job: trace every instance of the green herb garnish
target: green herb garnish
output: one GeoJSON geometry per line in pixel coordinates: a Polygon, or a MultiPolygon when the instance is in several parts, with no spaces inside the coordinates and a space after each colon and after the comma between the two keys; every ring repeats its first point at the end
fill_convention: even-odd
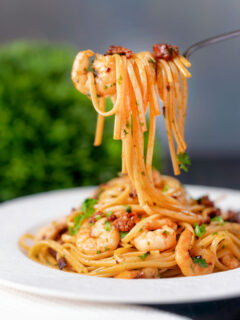
{"type": "Polygon", "coordinates": [[[212,233],[212,235],[217,235],[218,233],[219,232],[216,232],[212,233]]]}
{"type": "Polygon", "coordinates": [[[166,184],[165,183],[162,191],[164,193],[168,191],[168,185],[166,184]]]}
{"type": "Polygon", "coordinates": [[[123,80],[122,76],[120,75],[117,81],[117,82],[120,86],[122,80],[123,80]]]}
{"type": "Polygon", "coordinates": [[[155,66],[156,62],[151,58],[149,58],[148,62],[153,64],[154,68],[155,66]]]}
{"type": "Polygon", "coordinates": [[[96,254],[100,254],[101,252],[102,251],[98,250],[97,249],[96,254]]]}
{"type": "Polygon", "coordinates": [[[223,226],[225,222],[224,221],[223,217],[221,216],[217,216],[211,219],[212,222],[217,222],[221,225],[223,226]]]}
{"type": "Polygon", "coordinates": [[[89,58],[89,62],[87,71],[90,72],[94,72],[94,68],[93,70],[92,65],[95,59],[95,56],[90,56],[89,58]]]}
{"type": "Polygon", "coordinates": [[[130,128],[130,124],[129,121],[127,121],[126,126],[128,128],[130,128]]]}
{"type": "Polygon", "coordinates": [[[131,206],[127,206],[126,208],[126,212],[129,213],[133,212],[132,211],[132,210],[131,206]]]}
{"type": "Polygon", "coordinates": [[[194,223],[194,229],[195,227],[194,231],[196,236],[200,238],[201,237],[203,236],[206,231],[206,228],[204,224],[203,224],[199,226],[199,225],[198,223],[194,223]]]}
{"type": "Polygon", "coordinates": [[[106,221],[105,224],[105,229],[106,231],[110,231],[111,229],[111,223],[108,221],[106,221]]]}
{"type": "Polygon", "coordinates": [[[126,136],[128,133],[128,131],[124,129],[123,128],[123,132],[126,136]]]}
{"type": "MultiPolygon", "coordinates": [[[[83,203],[81,207],[81,213],[74,217],[74,219],[73,224],[74,222],[73,228],[69,227],[68,228],[69,231],[71,235],[75,235],[79,230],[83,221],[84,220],[90,218],[91,216],[95,211],[94,206],[98,201],[95,199],[87,198],[83,203]]],[[[100,217],[101,219],[101,216],[100,217]]]]}
{"type": "Polygon", "coordinates": [[[138,256],[140,259],[145,260],[146,258],[149,254],[150,253],[146,252],[142,255],[138,256]]]}
{"type": "Polygon", "coordinates": [[[108,86],[106,85],[105,84],[104,89],[108,89],[108,86]]]}
{"type": "Polygon", "coordinates": [[[207,268],[209,266],[205,259],[197,257],[192,257],[193,262],[194,264],[198,264],[199,266],[203,268],[207,268]]]}
{"type": "Polygon", "coordinates": [[[123,239],[128,233],[129,232],[124,232],[120,231],[120,238],[123,239]]]}
{"type": "Polygon", "coordinates": [[[136,105],[139,106],[139,104],[137,100],[136,101],[136,105]]]}
{"type": "Polygon", "coordinates": [[[166,230],[164,230],[163,233],[164,234],[168,236],[171,234],[166,230]]]}
{"type": "Polygon", "coordinates": [[[109,209],[106,214],[107,217],[109,217],[112,213],[111,209],[110,211],[109,209]]]}
{"type": "Polygon", "coordinates": [[[192,165],[191,164],[191,160],[189,156],[184,152],[185,153],[180,153],[177,155],[177,159],[181,169],[182,169],[186,172],[188,172],[188,166],[192,165]]]}

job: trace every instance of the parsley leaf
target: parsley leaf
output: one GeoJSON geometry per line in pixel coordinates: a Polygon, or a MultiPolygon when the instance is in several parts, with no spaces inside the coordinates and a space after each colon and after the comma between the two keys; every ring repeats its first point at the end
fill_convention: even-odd
{"type": "Polygon", "coordinates": [[[154,68],[155,66],[156,62],[151,58],[149,58],[148,62],[153,64],[154,68]]]}
{"type": "Polygon", "coordinates": [[[205,259],[196,257],[192,257],[193,262],[194,264],[198,264],[199,266],[203,268],[207,268],[209,266],[205,259]]]}
{"type": "Polygon", "coordinates": [[[120,238],[123,239],[128,233],[129,232],[124,232],[120,231],[120,238]]]}
{"type": "Polygon", "coordinates": [[[219,222],[219,224],[223,226],[225,222],[224,221],[223,217],[221,216],[217,216],[211,219],[212,222],[219,222]]]}
{"type": "Polygon", "coordinates": [[[107,217],[110,217],[112,213],[111,209],[110,211],[109,209],[106,214],[107,217]]]}
{"type": "Polygon", "coordinates": [[[105,224],[105,229],[106,231],[110,231],[111,229],[111,223],[108,221],[106,221],[105,224]]]}
{"type": "Polygon", "coordinates": [[[145,260],[146,258],[149,254],[150,253],[146,252],[142,255],[138,256],[140,259],[145,260]]]}
{"type": "Polygon", "coordinates": [[[188,157],[187,153],[183,152],[185,153],[179,153],[177,156],[178,163],[180,164],[180,168],[184,170],[186,172],[188,172],[188,166],[192,165],[191,164],[191,160],[189,156],[188,157]]]}
{"type": "Polygon", "coordinates": [[[171,234],[166,230],[164,230],[163,233],[164,234],[167,236],[171,234]]]}
{"type": "Polygon", "coordinates": [[[127,206],[126,208],[126,212],[129,213],[133,212],[132,211],[132,210],[131,206],[127,206]]]}
{"type": "Polygon", "coordinates": [[[73,228],[69,227],[68,228],[69,232],[71,235],[75,235],[79,230],[83,221],[84,220],[89,218],[94,212],[95,211],[94,206],[98,201],[95,199],[94,199],[89,198],[85,200],[82,205],[81,208],[82,213],[81,213],[74,217],[74,219],[73,224],[74,222],[73,228]]]}
{"type": "Polygon", "coordinates": [[[122,79],[123,81],[122,75],[120,75],[117,81],[117,82],[120,86],[122,79]]]}
{"type": "Polygon", "coordinates": [[[194,223],[194,229],[195,227],[194,231],[196,236],[200,238],[201,237],[203,236],[206,231],[206,228],[204,224],[203,223],[200,227],[198,223],[194,223]]]}
{"type": "Polygon", "coordinates": [[[164,193],[168,191],[168,185],[166,184],[165,183],[162,191],[164,193]]]}
{"type": "Polygon", "coordinates": [[[90,56],[89,58],[89,62],[87,71],[90,72],[94,72],[93,67],[92,69],[92,65],[95,59],[95,56],[90,56]]]}

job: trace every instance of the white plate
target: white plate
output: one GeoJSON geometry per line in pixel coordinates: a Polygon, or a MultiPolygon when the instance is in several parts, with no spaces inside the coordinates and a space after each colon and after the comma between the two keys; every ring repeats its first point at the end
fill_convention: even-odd
{"type": "MultiPolygon", "coordinates": [[[[6,202],[0,206],[0,284],[33,293],[64,298],[104,302],[141,303],[168,303],[195,302],[240,296],[240,268],[234,270],[196,277],[188,277],[151,280],[143,279],[133,280],[107,279],[63,272],[35,263],[25,256],[18,246],[18,239],[23,233],[34,231],[39,227],[69,213],[71,208],[78,205],[91,194],[94,188],[78,188],[64,191],[50,192],[22,198],[6,202]]],[[[232,190],[194,186],[189,186],[188,190],[194,198],[208,193],[213,199],[226,196],[220,203],[222,208],[240,209],[240,192],[232,190]]]]}

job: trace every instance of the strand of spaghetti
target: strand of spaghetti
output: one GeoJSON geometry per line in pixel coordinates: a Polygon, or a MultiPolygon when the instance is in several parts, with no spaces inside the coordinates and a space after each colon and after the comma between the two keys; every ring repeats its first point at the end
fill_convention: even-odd
{"type": "Polygon", "coordinates": [[[101,271],[94,271],[90,273],[89,274],[89,275],[93,275],[109,277],[113,276],[125,270],[139,269],[147,267],[154,267],[161,268],[172,267],[176,265],[176,262],[172,260],[168,262],[164,261],[148,260],[143,261],[139,258],[140,262],[126,263],[119,264],[115,266],[107,268],[105,268],[101,271]]]}
{"type": "Polygon", "coordinates": [[[184,66],[188,68],[191,67],[191,64],[184,56],[180,55],[179,56],[180,61],[184,64],[184,66]]]}
{"type": "Polygon", "coordinates": [[[185,120],[186,116],[187,106],[187,96],[188,92],[187,83],[186,77],[181,73],[180,72],[182,87],[182,103],[183,109],[182,118],[181,122],[182,120],[182,135],[184,135],[185,120]]]}
{"type": "Polygon", "coordinates": [[[144,112],[146,112],[147,104],[148,95],[147,88],[147,77],[146,73],[145,68],[142,62],[139,58],[138,59],[136,56],[135,61],[137,68],[140,80],[142,93],[143,100],[144,106],[144,112]]]}
{"type": "Polygon", "coordinates": [[[184,152],[186,148],[186,144],[181,135],[180,130],[177,123],[176,111],[175,106],[175,95],[174,84],[173,77],[171,69],[170,64],[165,61],[161,59],[160,62],[165,72],[167,80],[167,89],[169,97],[169,107],[167,108],[169,112],[168,111],[169,121],[169,125],[174,135],[177,145],[181,152],[184,152]]]}
{"type": "Polygon", "coordinates": [[[181,115],[179,115],[183,113],[182,107],[181,90],[178,71],[176,68],[175,64],[170,61],[169,64],[171,70],[173,74],[174,81],[173,82],[173,87],[175,95],[174,100],[173,117],[175,129],[176,133],[181,144],[179,147],[179,152],[185,152],[187,146],[183,136],[182,128],[185,124],[181,124],[181,115]],[[176,99],[177,104],[177,108],[178,118],[176,114],[175,104],[175,100],[176,99]]]}
{"type": "Polygon", "coordinates": [[[177,212],[161,208],[151,207],[153,213],[158,214],[169,217],[175,220],[180,221],[184,221],[192,224],[196,222],[201,222],[202,220],[202,219],[201,215],[191,214],[185,214],[181,212],[177,212]]]}
{"type": "Polygon", "coordinates": [[[182,98],[181,88],[179,76],[179,72],[175,64],[170,61],[169,63],[174,79],[174,86],[175,94],[177,102],[178,125],[182,133],[181,127],[182,129],[181,121],[182,117],[181,114],[183,113],[182,98]]]}
{"type": "Polygon", "coordinates": [[[160,113],[161,113],[158,99],[155,85],[156,83],[156,73],[152,63],[148,61],[155,61],[153,56],[150,53],[146,52],[142,52],[138,54],[137,55],[137,56],[142,62],[144,64],[147,76],[147,88],[148,92],[151,92],[152,96],[154,102],[153,103],[156,115],[160,115],[160,113]]]}
{"type": "MultiPolygon", "coordinates": [[[[163,104],[164,104],[163,108],[165,108],[164,116],[167,134],[169,147],[171,158],[175,175],[181,174],[179,168],[175,151],[175,148],[173,139],[171,129],[169,122],[169,111],[168,113],[169,105],[169,95],[167,90],[164,90],[163,93],[164,93],[163,98],[163,104]]],[[[167,86],[167,80],[166,76],[165,71],[162,67],[161,62],[158,62],[158,70],[159,74],[161,71],[161,74],[163,82],[163,88],[166,88],[167,86]]]]}
{"type": "Polygon", "coordinates": [[[27,234],[23,234],[20,238],[19,240],[19,244],[24,250],[28,251],[31,247],[27,245],[25,241],[28,239],[32,240],[32,241],[34,240],[34,236],[30,234],[26,233],[27,234]]]}
{"type": "Polygon", "coordinates": [[[119,140],[121,139],[122,132],[124,124],[123,125],[124,111],[124,101],[125,91],[126,71],[126,57],[117,55],[115,55],[116,65],[116,72],[117,86],[116,90],[117,92],[117,100],[116,100],[119,104],[119,106],[117,110],[115,115],[114,134],[114,139],[119,140]]]}
{"type": "Polygon", "coordinates": [[[110,202],[109,203],[99,207],[98,210],[100,210],[100,211],[105,209],[110,206],[113,206],[119,204],[124,203],[124,199],[126,199],[126,198],[129,194],[130,190],[130,186],[127,185],[124,191],[120,193],[120,195],[116,198],[115,198],[110,202]]]}
{"type": "Polygon", "coordinates": [[[184,67],[179,57],[177,57],[173,59],[173,61],[180,71],[186,78],[190,78],[191,76],[190,72],[184,67]]]}
{"type": "MultiPolygon", "coordinates": [[[[95,135],[94,146],[98,146],[101,145],[102,141],[103,130],[104,126],[104,116],[98,114],[97,121],[97,123],[95,135]]],[[[105,111],[105,98],[102,97],[98,100],[100,100],[100,102],[99,106],[102,111],[105,111]]]]}
{"type": "Polygon", "coordinates": [[[154,114],[154,109],[152,105],[152,99],[150,99],[149,107],[150,109],[150,122],[148,140],[147,150],[146,159],[146,169],[149,179],[152,180],[152,163],[154,146],[156,127],[156,118],[154,114]]]}
{"type": "Polygon", "coordinates": [[[142,96],[140,88],[131,62],[129,61],[127,61],[127,67],[129,78],[131,82],[135,97],[136,98],[135,103],[136,107],[138,111],[139,118],[141,126],[141,129],[143,132],[146,131],[147,127],[146,126],[146,121],[143,106],[142,96]]]}

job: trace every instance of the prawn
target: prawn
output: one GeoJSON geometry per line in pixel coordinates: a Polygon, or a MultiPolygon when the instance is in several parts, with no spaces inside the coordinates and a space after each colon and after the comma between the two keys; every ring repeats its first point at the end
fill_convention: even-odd
{"type": "Polygon", "coordinates": [[[109,223],[106,218],[102,218],[96,222],[93,226],[89,226],[88,220],[83,224],[78,232],[77,237],[76,246],[82,251],[86,254],[96,254],[96,252],[104,252],[108,250],[114,250],[117,248],[120,241],[120,235],[118,230],[113,226],[109,227],[106,223],[107,222],[109,223]]]}
{"type": "Polygon", "coordinates": [[[215,265],[215,256],[213,252],[209,249],[204,249],[196,247],[192,249],[192,240],[193,234],[189,229],[185,229],[181,235],[178,241],[175,251],[175,257],[176,261],[182,272],[186,276],[194,276],[207,274],[212,273],[215,265]]]}
{"type": "Polygon", "coordinates": [[[89,94],[90,89],[89,86],[88,76],[88,72],[94,72],[96,89],[98,95],[103,96],[110,96],[116,94],[116,68],[115,57],[111,55],[106,55],[96,54],[90,50],[80,51],[77,55],[74,61],[72,69],[72,80],[77,90],[86,95],[89,94]],[[90,63],[90,58],[93,60],[90,63]]]}
{"type": "Polygon", "coordinates": [[[221,258],[221,262],[230,269],[238,268],[240,265],[239,260],[236,258],[231,254],[227,254],[225,255],[221,258]]]}
{"type": "Polygon", "coordinates": [[[132,239],[132,244],[140,251],[145,251],[158,250],[163,251],[175,246],[176,242],[176,232],[177,226],[174,222],[169,219],[159,219],[153,220],[148,222],[144,227],[143,231],[139,235],[132,239]]]}

